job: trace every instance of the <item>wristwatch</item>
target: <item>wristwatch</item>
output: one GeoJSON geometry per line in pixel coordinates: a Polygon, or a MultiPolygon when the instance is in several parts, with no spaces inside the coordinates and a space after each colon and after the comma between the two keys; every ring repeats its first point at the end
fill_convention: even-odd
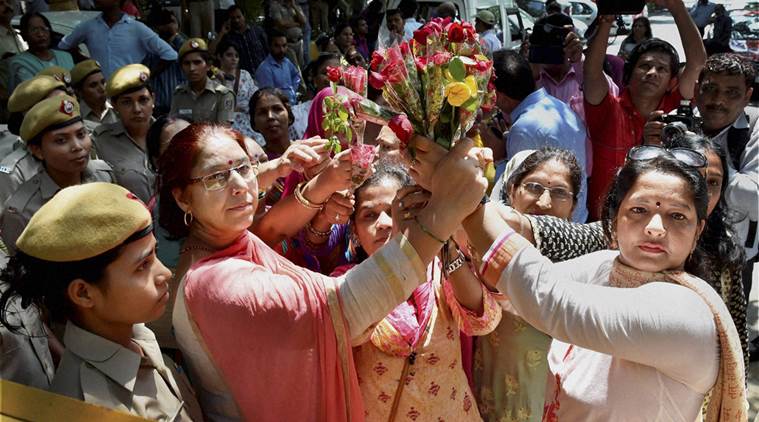
{"type": "Polygon", "coordinates": [[[461,250],[457,250],[458,254],[456,258],[447,265],[445,269],[445,274],[449,275],[459,269],[464,265],[465,261],[465,257],[461,250]]]}

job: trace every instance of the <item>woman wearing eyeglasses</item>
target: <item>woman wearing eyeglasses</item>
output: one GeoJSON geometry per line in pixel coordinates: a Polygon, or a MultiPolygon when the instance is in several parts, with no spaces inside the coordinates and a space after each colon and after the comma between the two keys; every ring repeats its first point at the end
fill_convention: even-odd
{"type": "Polygon", "coordinates": [[[32,78],[44,69],[53,66],[59,66],[67,70],[71,70],[75,66],[72,57],[68,52],[57,50],[51,48],[51,24],[45,16],[36,12],[31,12],[22,16],[20,22],[20,33],[28,45],[29,49],[14,56],[10,61],[10,79],[8,85],[8,92],[12,93],[15,88],[19,83],[32,78]]]}
{"type": "Polygon", "coordinates": [[[691,421],[698,419],[706,395],[710,396],[705,421],[747,420],[744,366],[737,331],[719,294],[707,283],[686,271],[686,263],[703,259],[697,245],[706,221],[709,198],[705,180],[697,169],[706,166],[707,158],[694,150],[632,149],[628,159],[615,178],[604,203],[602,227],[610,248],[554,265],[499,219],[493,203],[464,220],[464,227],[473,246],[484,257],[480,272],[484,281],[507,296],[515,311],[528,323],[554,338],[548,356],[550,374],[543,417],[544,421],[571,420],[598,421],[656,420],[691,421]]]}
{"type": "MultiPolygon", "coordinates": [[[[700,170],[705,177],[709,193],[708,216],[704,230],[699,239],[699,249],[703,254],[703,260],[688,260],[684,266],[688,271],[702,278],[720,294],[728,309],[739,334],[746,368],[748,365],[748,331],[746,310],[747,305],[743,290],[741,278],[743,251],[732,228],[733,218],[722,194],[727,187],[727,163],[724,151],[706,137],[690,134],[670,140],[666,147],[675,148],[688,148],[704,155],[708,164],[700,170]]],[[[521,231],[523,235],[534,242],[543,255],[556,262],[570,259],[606,248],[601,222],[585,224],[572,223],[549,216],[519,216],[512,213],[505,216],[512,227],[521,231]]],[[[634,150],[632,155],[656,153],[662,149],[652,145],[634,150]]],[[[701,163],[689,161],[696,165],[701,163]]]]}
{"type": "MultiPolygon", "coordinates": [[[[334,421],[363,420],[364,414],[351,352],[351,341],[409,297],[416,286],[425,279],[425,269],[443,245],[435,239],[447,239],[465,216],[471,214],[483,196],[486,183],[480,167],[488,160],[468,155],[472,141],[463,141],[439,164],[432,178],[430,204],[412,220],[403,222],[396,237],[343,277],[332,278],[308,271],[283,258],[247,230],[253,223],[258,200],[258,184],[241,135],[225,127],[195,123],[176,135],[158,164],[161,172],[160,223],[175,237],[186,237],[176,275],[182,280],[174,310],[174,330],[207,419],[238,419],[262,421],[303,420],[334,421]]],[[[314,215],[332,192],[320,192],[311,185],[324,171],[295,191],[296,200],[314,215]]]]}
{"type": "MultiPolygon", "coordinates": [[[[503,302],[505,308],[500,324],[491,334],[476,338],[474,372],[475,388],[481,413],[486,420],[519,419],[528,414],[535,418],[542,414],[548,369],[546,356],[551,340],[549,336],[535,329],[514,313],[508,302],[503,302]]],[[[565,221],[570,220],[581,185],[582,172],[573,154],[567,150],[547,147],[537,150],[527,150],[517,153],[507,164],[505,172],[507,176],[503,197],[514,210],[520,213],[538,215],[550,215],[565,221]]]]}

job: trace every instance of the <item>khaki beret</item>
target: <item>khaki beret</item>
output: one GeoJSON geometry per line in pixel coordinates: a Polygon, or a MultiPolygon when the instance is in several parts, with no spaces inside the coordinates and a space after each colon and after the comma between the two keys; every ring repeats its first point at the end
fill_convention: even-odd
{"type": "Polygon", "coordinates": [[[39,102],[44,99],[53,91],[57,89],[65,91],[66,87],[63,82],[50,76],[43,75],[34,77],[19,84],[14,90],[8,101],[8,110],[11,112],[26,112],[39,102]]]}
{"type": "Polygon", "coordinates": [[[24,253],[36,258],[53,262],[68,262],[79,261],[97,256],[122,244],[133,236],[141,237],[150,233],[152,226],[151,215],[143,203],[133,194],[124,188],[114,184],[98,182],[66,187],[60,191],[34,214],[17,242],[17,248],[24,253]]]}
{"type": "Polygon", "coordinates": [[[58,66],[52,66],[44,69],[38,72],[36,76],[44,75],[53,77],[68,85],[71,83],[71,73],[66,69],[62,67],[58,66]]]}
{"type": "Polygon", "coordinates": [[[198,38],[191,38],[182,44],[178,53],[180,63],[183,56],[189,53],[194,52],[208,52],[207,44],[204,39],[198,38]]]}
{"type": "Polygon", "coordinates": [[[113,73],[106,84],[106,93],[107,97],[112,98],[126,91],[136,88],[145,87],[148,85],[150,77],[150,70],[145,66],[141,64],[131,64],[120,68],[113,73]]]}
{"type": "Polygon", "coordinates": [[[45,99],[34,106],[25,114],[20,130],[20,135],[24,142],[29,142],[52,126],[63,127],[81,120],[80,109],[78,102],[71,96],[66,95],[45,99]]]}
{"type": "Polygon", "coordinates": [[[84,81],[88,77],[93,74],[102,71],[99,63],[95,60],[86,60],[77,64],[71,71],[71,85],[76,86],[84,81]]]}

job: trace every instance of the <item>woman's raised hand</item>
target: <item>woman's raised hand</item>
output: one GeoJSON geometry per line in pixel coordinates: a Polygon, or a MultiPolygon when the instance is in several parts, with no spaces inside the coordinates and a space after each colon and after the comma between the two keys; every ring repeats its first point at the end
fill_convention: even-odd
{"type": "Polygon", "coordinates": [[[472,140],[467,138],[458,142],[445,157],[440,160],[436,166],[430,182],[431,197],[429,202],[431,207],[440,213],[445,213],[455,221],[460,222],[477,208],[485,194],[488,184],[484,171],[488,164],[492,162],[492,151],[487,148],[474,148],[472,140]]]}
{"type": "Polygon", "coordinates": [[[282,155],[278,159],[278,169],[280,173],[280,177],[286,177],[292,170],[301,172],[307,169],[312,168],[319,165],[325,160],[321,151],[328,141],[318,138],[312,138],[292,143],[282,155]]]}
{"type": "Polygon", "coordinates": [[[407,186],[399,189],[391,205],[393,225],[392,232],[393,236],[400,232],[404,232],[408,229],[410,225],[415,224],[415,218],[427,204],[430,198],[431,193],[418,186],[407,186]]]}

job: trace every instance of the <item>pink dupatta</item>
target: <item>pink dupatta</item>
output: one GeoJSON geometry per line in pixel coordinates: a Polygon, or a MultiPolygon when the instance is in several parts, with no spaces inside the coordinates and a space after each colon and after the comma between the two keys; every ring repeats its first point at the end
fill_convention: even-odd
{"type": "Polygon", "coordinates": [[[348,330],[342,315],[330,315],[329,290],[336,280],[299,267],[279,255],[251,233],[245,233],[230,247],[194,264],[186,274],[185,298],[189,314],[196,325],[212,361],[222,376],[245,420],[266,421],[334,421],[363,420],[364,412],[348,336],[344,335],[348,330]],[[343,326],[336,328],[332,321],[342,321],[343,326]],[[340,361],[347,356],[348,362],[340,361]]]}

